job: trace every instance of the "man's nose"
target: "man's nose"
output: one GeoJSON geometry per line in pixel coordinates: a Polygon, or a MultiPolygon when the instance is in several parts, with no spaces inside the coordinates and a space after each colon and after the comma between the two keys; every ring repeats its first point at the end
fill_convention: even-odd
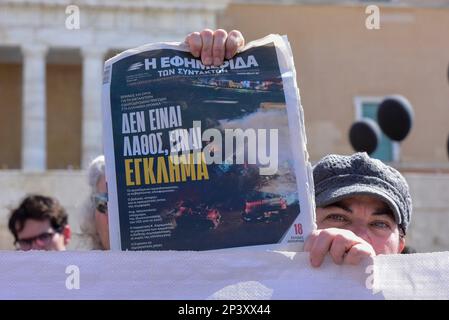
{"type": "Polygon", "coordinates": [[[369,239],[368,228],[366,225],[362,224],[353,224],[351,227],[351,231],[356,235],[364,240],[368,242],[370,242],[369,239]]]}
{"type": "Polygon", "coordinates": [[[40,242],[37,238],[36,240],[34,240],[32,244],[32,248],[30,249],[35,250],[45,250],[46,248],[45,249],[45,245],[41,240],[40,242]]]}

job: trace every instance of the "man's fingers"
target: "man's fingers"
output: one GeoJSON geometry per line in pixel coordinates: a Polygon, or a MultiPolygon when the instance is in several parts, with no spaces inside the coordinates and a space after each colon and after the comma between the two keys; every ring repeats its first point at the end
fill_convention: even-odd
{"type": "Polygon", "coordinates": [[[348,264],[355,265],[360,263],[365,258],[371,256],[375,256],[376,254],[372,246],[367,242],[350,231],[336,228],[330,228],[326,229],[318,230],[313,231],[304,244],[304,251],[310,252],[310,262],[313,267],[318,267],[323,263],[325,256],[329,253],[336,264],[348,264]]]}
{"type": "Polygon", "coordinates": [[[313,239],[310,237],[308,237],[305,243],[303,248],[304,252],[310,252],[311,249],[313,245],[313,239]]]}
{"type": "Polygon", "coordinates": [[[330,234],[323,232],[321,232],[317,238],[315,240],[313,246],[310,251],[310,261],[312,266],[315,267],[319,267],[322,263],[326,255],[329,251],[332,243],[333,238],[330,234]]]}
{"type": "Polygon", "coordinates": [[[186,38],[185,41],[189,47],[191,53],[194,57],[198,58],[200,55],[202,47],[202,41],[201,36],[199,32],[192,32],[194,33],[190,33],[186,38]]]}
{"type": "Polygon", "coordinates": [[[244,46],[244,40],[243,36],[240,31],[236,30],[232,30],[228,35],[226,42],[226,51],[225,55],[226,59],[231,59],[238,51],[240,49],[244,46]]]}
{"type": "Polygon", "coordinates": [[[343,262],[345,264],[353,265],[357,265],[361,263],[362,260],[368,257],[372,257],[376,255],[375,254],[371,246],[368,245],[363,243],[359,243],[354,245],[353,245],[349,251],[346,255],[343,262]]]}
{"type": "Polygon", "coordinates": [[[202,63],[205,65],[211,65],[213,61],[212,60],[212,53],[213,39],[214,33],[211,29],[206,29],[201,32],[202,45],[201,56],[202,63]]]}
{"type": "Polygon", "coordinates": [[[306,252],[310,252],[313,246],[314,242],[319,235],[319,231],[317,230],[315,230],[311,232],[311,233],[307,238],[305,242],[303,250],[306,252]]]}
{"type": "Polygon", "coordinates": [[[219,29],[215,31],[213,39],[213,47],[212,51],[213,59],[213,63],[215,66],[219,66],[223,63],[225,55],[225,44],[227,36],[227,32],[223,29],[219,29]]]}
{"type": "Polygon", "coordinates": [[[226,31],[222,29],[215,30],[215,32],[209,29],[206,29],[201,32],[195,32],[191,33],[186,37],[185,41],[189,48],[192,55],[197,58],[201,56],[202,63],[205,65],[211,65],[220,66],[223,62],[225,58],[228,59],[232,58],[244,45],[244,39],[241,33],[236,30],[231,31],[228,36],[226,31]]]}
{"type": "Polygon", "coordinates": [[[340,265],[343,263],[348,245],[351,245],[351,242],[350,242],[342,236],[340,235],[336,235],[333,240],[331,246],[331,247],[329,252],[335,264],[340,265]]]}

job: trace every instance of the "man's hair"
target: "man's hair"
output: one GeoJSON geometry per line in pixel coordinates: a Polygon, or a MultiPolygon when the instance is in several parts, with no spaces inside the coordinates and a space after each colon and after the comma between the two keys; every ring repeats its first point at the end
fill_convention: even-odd
{"type": "Polygon", "coordinates": [[[30,219],[34,220],[43,221],[48,220],[52,228],[57,232],[61,232],[64,227],[68,224],[68,216],[65,210],[55,198],[39,195],[30,195],[25,198],[19,206],[19,207],[13,210],[10,217],[8,225],[9,229],[14,236],[16,241],[18,236],[18,232],[22,231],[25,225],[25,222],[30,219]]]}
{"type": "Polygon", "coordinates": [[[84,204],[81,208],[82,212],[81,219],[80,228],[83,234],[88,236],[92,239],[92,243],[93,249],[102,249],[101,241],[96,227],[95,218],[95,204],[92,197],[94,193],[98,192],[97,188],[97,184],[102,176],[105,176],[105,159],[103,155],[100,155],[93,160],[90,164],[87,171],[88,175],[88,183],[90,187],[90,192],[89,197],[85,200],[84,204]]]}

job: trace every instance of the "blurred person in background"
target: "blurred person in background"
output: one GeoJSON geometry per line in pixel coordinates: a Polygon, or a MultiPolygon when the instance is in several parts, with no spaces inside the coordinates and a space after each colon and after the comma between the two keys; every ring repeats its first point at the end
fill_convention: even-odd
{"type": "Polygon", "coordinates": [[[103,154],[94,159],[89,166],[88,171],[88,183],[90,188],[90,192],[83,209],[81,224],[81,230],[83,233],[91,238],[92,245],[92,249],[106,250],[110,250],[109,237],[109,231],[108,214],[107,201],[108,197],[107,192],[107,188],[105,176],[105,160],[103,154]]]}
{"type": "Polygon", "coordinates": [[[25,198],[17,208],[12,211],[8,225],[10,230],[14,237],[14,244],[17,250],[49,250],[64,251],[70,240],[71,234],[70,226],[68,224],[68,216],[65,210],[55,198],[39,195],[30,195],[25,198]]]}

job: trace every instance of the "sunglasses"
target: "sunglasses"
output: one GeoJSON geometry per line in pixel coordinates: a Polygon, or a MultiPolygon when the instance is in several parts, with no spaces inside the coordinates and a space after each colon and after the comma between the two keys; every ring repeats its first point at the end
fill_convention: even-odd
{"type": "Polygon", "coordinates": [[[35,242],[37,243],[41,246],[45,246],[49,245],[52,240],[54,236],[57,232],[45,232],[33,237],[32,237],[24,239],[17,239],[14,243],[16,249],[20,250],[24,250],[26,251],[30,250],[35,242]]]}
{"type": "Polygon", "coordinates": [[[95,205],[96,211],[97,209],[100,213],[107,214],[108,206],[107,208],[108,194],[106,193],[95,193],[92,195],[92,199],[95,205]]]}

